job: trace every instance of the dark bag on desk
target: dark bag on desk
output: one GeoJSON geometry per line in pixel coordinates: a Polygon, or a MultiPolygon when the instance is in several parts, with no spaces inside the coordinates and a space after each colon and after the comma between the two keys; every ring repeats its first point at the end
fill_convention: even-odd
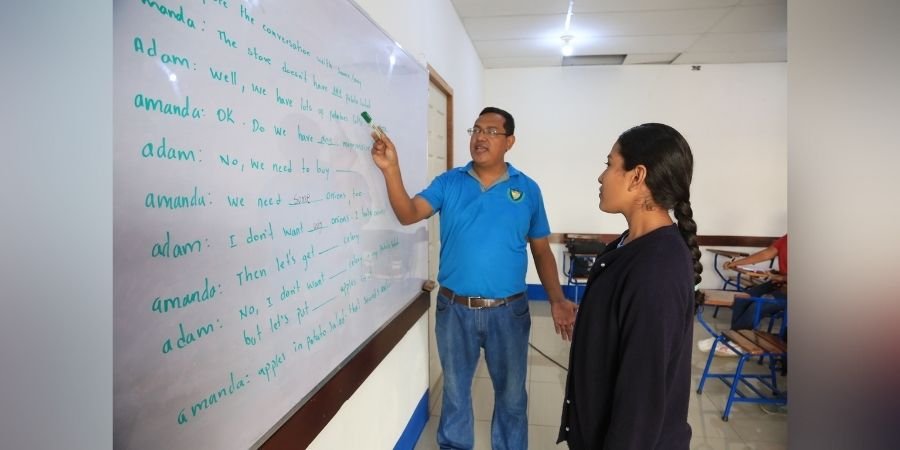
{"type": "Polygon", "coordinates": [[[569,253],[573,255],[587,255],[596,256],[605,248],[605,244],[603,242],[596,240],[583,239],[583,240],[570,239],[565,244],[569,253]]]}

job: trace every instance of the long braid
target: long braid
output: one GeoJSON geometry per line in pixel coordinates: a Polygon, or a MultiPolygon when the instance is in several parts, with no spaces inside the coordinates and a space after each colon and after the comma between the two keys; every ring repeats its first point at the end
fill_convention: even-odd
{"type": "Polygon", "coordinates": [[[695,308],[703,303],[703,295],[695,288],[700,283],[703,266],[700,262],[701,253],[697,241],[697,226],[693,218],[693,213],[690,202],[690,187],[693,171],[693,157],[689,144],[679,132],[668,125],[656,123],[647,123],[629,129],[619,137],[620,152],[625,162],[624,169],[630,170],[641,163],[648,168],[646,183],[651,192],[653,200],[658,206],[673,211],[680,232],[692,256],[694,269],[695,308]]]}
{"type": "MultiPolygon", "coordinates": [[[[693,219],[693,212],[689,201],[679,201],[673,210],[678,226],[680,232],[691,253],[694,265],[694,284],[698,286],[702,278],[701,274],[703,270],[703,266],[700,262],[701,253],[697,241],[697,226],[693,219]]],[[[703,295],[699,290],[695,290],[695,307],[701,306],[703,300],[703,295]]]]}

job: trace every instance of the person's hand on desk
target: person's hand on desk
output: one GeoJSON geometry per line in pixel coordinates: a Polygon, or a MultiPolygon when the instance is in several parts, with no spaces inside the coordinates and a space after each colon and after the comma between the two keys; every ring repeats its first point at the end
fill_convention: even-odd
{"type": "Polygon", "coordinates": [[[758,268],[748,265],[741,265],[737,264],[737,260],[731,260],[723,263],[722,267],[725,269],[728,269],[751,275],[758,274],[768,274],[773,272],[777,273],[777,271],[768,269],[762,269],[758,268]]]}

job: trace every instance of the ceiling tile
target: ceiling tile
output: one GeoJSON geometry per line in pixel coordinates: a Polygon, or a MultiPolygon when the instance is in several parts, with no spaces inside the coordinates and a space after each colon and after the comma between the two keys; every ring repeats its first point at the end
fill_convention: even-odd
{"type": "Polygon", "coordinates": [[[533,67],[561,66],[562,55],[538,57],[511,57],[491,58],[483,59],[482,62],[485,68],[489,69],[500,68],[533,67]]]}
{"type": "Polygon", "coordinates": [[[713,9],[677,10],[596,14],[574,14],[572,20],[572,34],[577,36],[584,35],[619,36],[678,34],[701,33],[709,31],[715,24],[729,13],[729,8],[716,8],[713,9]]]}
{"type": "Polygon", "coordinates": [[[520,39],[524,38],[559,37],[564,29],[565,14],[558,15],[540,15],[467,18],[462,22],[472,40],[520,39]]]}
{"type": "Polygon", "coordinates": [[[470,17],[493,16],[522,15],[545,14],[561,14],[565,15],[568,9],[569,0],[451,0],[459,16],[464,19],[470,17]]]}
{"type": "Polygon", "coordinates": [[[658,36],[626,36],[578,39],[572,42],[575,55],[623,54],[640,53],[680,53],[688,49],[697,39],[697,35],[660,35],[658,36]]]}
{"type": "Polygon", "coordinates": [[[787,30],[787,14],[786,5],[782,4],[766,4],[768,5],[745,6],[740,6],[735,8],[714,27],[711,31],[716,32],[775,32],[787,30]]]}
{"type": "Polygon", "coordinates": [[[740,5],[745,6],[751,5],[772,4],[780,4],[785,6],[786,9],[786,4],[787,0],[741,0],[740,5]]]}
{"type": "Polygon", "coordinates": [[[623,64],[668,64],[680,55],[677,53],[660,53],[640,54],[632,53],[627,55],[623,64]]]}
{"type": "Polygon", "coordinates": [[[610,12],[633,11],[669,10],[725,7],[730,7],[738,4],[740,0],[575,0],[573,9],[576,14],[584,12],[610,12]]]}
{"type": "Polygon", "coordinates": [[[778,51],[761,51],[739,52],[730,51],[728,52],[687,52],[680,55],[672,64],[719,64],[748,63],[787,62],[787,53],[785,49],[778,51]]]}
{"type": "Polygon", "coordinates": [[[709,53],[764,51],[786,49],[787,41],[787,32],[766,32],[764,33],[710,33],[702,36],[687,50],[691,52],[709,53]]]}
{"type": "MultiPolygon", "coordinates": [[[[628,54],[633,53],[680,53],[688,49],[695,41],[697,37],[693,35],[667,35],[663,36],[638,36],[630,37],[588,38],[580,39],[572,42],[576,55],[628,54]]],[[[526,57],[560,55],[561,42],[557,39],[522,39],[518,40],[504,40],[478,41],[474,43],[477,51],[483,60],[490,58],[505,57],[526,57]]]]}
{"type": "Polygon", "coordinates": [[[494,58],[511,57],[534,57],[561,56],[560,50],[561,46],[558,39],[517,39],[513,40],[501,40],[475,41],[474,43],[476,50],[483,60],[494,58]]]}

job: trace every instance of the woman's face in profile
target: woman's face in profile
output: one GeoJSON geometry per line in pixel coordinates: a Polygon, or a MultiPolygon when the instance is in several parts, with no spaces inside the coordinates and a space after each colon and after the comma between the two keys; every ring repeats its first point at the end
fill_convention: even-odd
{"type": "Polygon", "coordinates": [[[621,212],[627,195],[627,172],[624,168],[624,160],[620,154],[619,143],[616,141],[607,157],[606,167],[599,177],[598,182],[600,183],[599,194],[600,201],[599,208],[603,211],[609,213],[617,213],[621,212]]]}

